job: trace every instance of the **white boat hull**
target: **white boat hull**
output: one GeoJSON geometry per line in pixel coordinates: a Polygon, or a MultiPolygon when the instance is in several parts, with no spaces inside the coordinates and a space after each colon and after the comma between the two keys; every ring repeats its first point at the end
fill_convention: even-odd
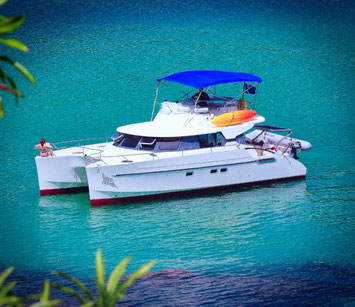
{"type": "Polygon", "coordinates": [[[238,157],[238,153],[243,154],[244,150],[236,150],[229,152],[219,153],[219,157],[214,154],[210,154],[164,159],[154,161],[122,164],[109,166],[105,165],[100,166],[94,165],[87,167],[87,172],[91,205],[94,206],[135,201],[143,199],[153,199],[177,195],[198,195],[213,192],[231,190],[242,187],[294,180],[304,179],[307,171],[303,164],[287,155],[276,153],[272,155],[255,157],[248,156],[238,157]],[[209,160],[213,155],[213,161],[209,160]]]}
{"type": "Polygon", "coordinates": [[[35,158],[37,169],[40,192],[41,196],[61,194],[68,194],[82,192],[86,192],[88,189],[88,185],[85,167],[85,161],[83,156],[55,156],[53,157],[37,157],[35,158]]]}

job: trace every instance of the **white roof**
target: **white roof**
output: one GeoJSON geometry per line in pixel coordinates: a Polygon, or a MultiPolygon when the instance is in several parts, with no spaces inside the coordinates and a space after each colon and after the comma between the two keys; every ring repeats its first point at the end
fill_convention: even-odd
{"type": "Polygon", "coordinates": [[[218,132],[222,132],[227,139],[230,139],[247,131],[253,127],[257,123],[265,121],[265,119],[261,116],[257,116],[252,120],[238,125],[222,127],[216,127],[211,122],[214,116],[211,114],[201,114],[179,113],[172,112],[168,114],[159,113],[153,121],[139,123],[122,126],[117,129],[118,132],[125,134],[150,137],[179,137],[214,133],[218,132]]]}

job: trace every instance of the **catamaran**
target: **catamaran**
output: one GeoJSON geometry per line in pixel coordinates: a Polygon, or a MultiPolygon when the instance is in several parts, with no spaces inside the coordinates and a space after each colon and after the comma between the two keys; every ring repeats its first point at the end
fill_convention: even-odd
{"type": "Polygon", "coordinates": [[[262,79],[254,74],[209,70],[181,72],[157,79],[158,83],[150,121],[119,127],[111,142],[106,141],[90,145],[82,145],[83,140],[79,140],[75,146],[60,148],[65,142],[55,143],[54,157],[36,157],[36,162],[41,195],[81,192],[88,189],[92,206],[190,195],[206,195],[210,193],[230,191],[242,187],[304,179],[307,171],[306,167],[299,161],[298,154],[311,148],[311,143],[293,138],[291,129],[261,125],[266,119],[255,112],[255,97],[262,79]],[[157,114],[154,119],[160,84],[174,82],[190,87],[197,94],[192,95],[190,91],[177,101],[163,101],[157,114]],[[217,85],[228,83],[241,84],[241,90],[234,96],[217,95],[217,85]]]}

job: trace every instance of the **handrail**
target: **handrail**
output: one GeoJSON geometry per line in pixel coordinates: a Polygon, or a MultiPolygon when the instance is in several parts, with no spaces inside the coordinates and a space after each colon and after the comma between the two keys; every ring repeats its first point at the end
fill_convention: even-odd
{"type": "MultiPolygon", "coordinates": [[[[163,153],[161,154],[168,153],[172,153],[169,151],[167,152],[147,152],[141,153],[123,154],[119,154],[115,155],[107,156],[100,155],[100,160],[102,160],[104,158],[110,158],[121,157],[125,159],[126,160],[130,160],[126,158],[128,157],[139,156],[146,155],[150,155],[154,161],[154,157],[158,157],[158,153],[163,153]]],[[[227,148],[233,147],[237,147],[239,150],[239,144],[237,143],[238,144],[234,144],[222,146],[213,147],[199,148],[200,149],[209,149],[210,154],[211,153],[215,152],[214,149],[219,148],[224,148],[229,147],[227,148]]],[[[183,150],[181,151],[176,151],[176,153],[180,153],[182,157],[183,155],[184,157],[184,153],[189,152],[191,152],[191,150],[183,150]]]]}
{"type": "Polygon", "coordinates": [[[100,149],[85,147],[86,146],[81,146],[79,147],[83,149],[83,154],[85,154],[85,149],[88,150],[96,151],[96,153],[90,154],[86,154],[86,156],[91,156],[96,154],[100,154],[100,158],[101,157],[101,153],[105,151],[102,150],[100,149]]]}
{"type": "Polygon", "coordinates": [[[283,140],[285,140],[285,139],[290,137],[293,133],[293,131],[291,131],[286,135],[282,137],[284,138],[282,138],[273,145],[276,147],[278,147],[283,140]]]}
{"type": "Polygon", "coordinates": [[[52,143],[53,146],[58,150],[68,148],[74,146],[62,147],[57,147],[56,145],[60,144],[71,143],[77,142],[78,144],[77,148],[78,147],[81,147],[80,142],[96,140],[103,139],[105,139],[107,143],[109,138],[110,139],[112,137],[99,137],[97,138],[91,138],[75,140],[64,141],[52,143]]]}

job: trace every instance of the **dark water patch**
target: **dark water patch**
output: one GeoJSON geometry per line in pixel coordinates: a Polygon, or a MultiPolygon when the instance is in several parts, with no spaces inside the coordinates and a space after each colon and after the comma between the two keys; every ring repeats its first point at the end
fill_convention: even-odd
{"type": "MultiPolygon", "coordinates": [[[[174,269],[166,269],[150,272],[131,287],[127,292],[127,297],[121,301],[123,306],[179,306],[216,305],[220,306],[243,305],[336,305],[355,302],[355,267],[351,265],[341,265],[321,263],[307,263],[296,265],[283,265],[248,267],[243,268],[237,272],[219,273],[205,273],[174,269]]],[[[53,275],[46,271],[36,270],[29,271],[15,271],[8,280],[19,280],[14,292],[19,296],[23,296],[33,293],[41,293],[44,279],[48,279],[53,283],[58,283],[68,286],[72,286],[68,282],[53,275]]],[[[74,306],[79,304],[66,294],[53,290],[50,297],[62,299],[62,306],[74,306]]],[[[95,282],[87,276],[80,279],[96,294],[95,282]]]]}
{"type": "Polygon", "coordinates": [[[355,287],[353,283],[355,275],[354,267],[347,267],[324,264],[306,264],[297,266],[265,267],[252,270],[241,274],[235,273],[211,275],[195,274],[182,271],[173,272],[164,270],[152,274],[139,281],[127,294],[127,298],[122,305],[131,305],[158,304],[171,306],[180,305],[222,305],[220,306],[267,304],[302,305],[322,305],[331,303],[335,304],[346,301],[350,301],[354,294],[355,287]]]}

